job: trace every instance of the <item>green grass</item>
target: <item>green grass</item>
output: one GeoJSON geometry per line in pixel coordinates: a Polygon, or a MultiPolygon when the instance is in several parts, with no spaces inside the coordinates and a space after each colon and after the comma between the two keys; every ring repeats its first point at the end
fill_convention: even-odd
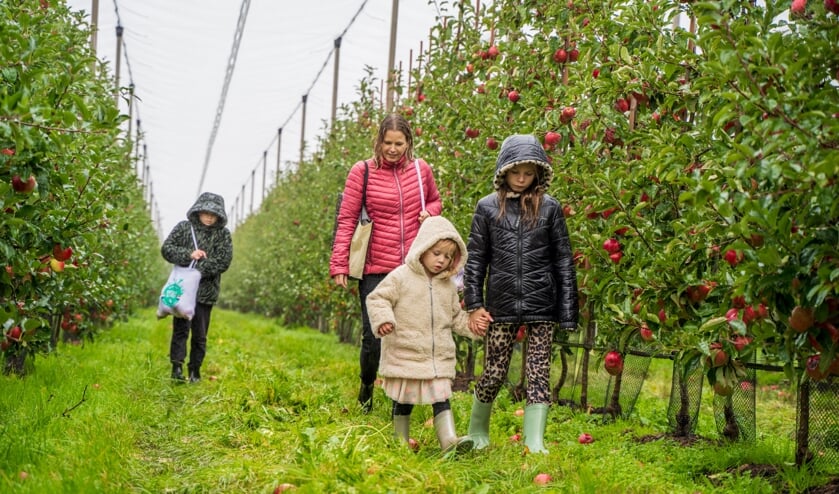
{"type": "MultiPolygon", "coordinates": [[[[551,454],[522,456],[522,445],[508,439],[522,427],[514,411],[522,406],[502,390],[492,415],[492,448],[454,458],[441,456],[433,428],[426,423],[432,416],[430,405],[415,408],[411,431],[422,447],[414,454],[393,440],[387,398],[377,389],[373,414],[363,416],[357,406],[357,349],[311,329],[287,329],[266,318],[214,310],[202,382],[196,385],[174,384],[169,379],[168,349],[171,320],[156,321],[151,310],[116,326],[93,342],[81,346],[61,345],[55,354],[35,360],[35,372],[24,378],[0,376],[0,492],[62,493],[116,492],[149,493],[191,493],[270,492],[282,482],[297,485],[296,492],[407,492],[730,493],[803,492],[808,486],[826,483],[826,472],[794,469],[795,400],[767,387],[759,391],[758,438],[753,444],[724,444],[717,441],[709,392],[703,401],[697,433],[703,438],[687,447],[665,437],[644,442],[637,439],[667,432],[666,410],[671,375],[668,361],[655,361],[631,418],[607,423],[600,417],[554,405],[550,413],[546,439],[551,454]],[[735,472],[742,464],[772,465],[780,472],[768,479],[735,472]],[[548,487],[536,486],[532,478],[544,471],[555,479],[548,487]],[[592,433],[596,441],[588,446],[577,443],[580,432],[592,433]]],[[[472,395],[457,392],[451,402],[459,432],[466,433],[472,395]]]]}

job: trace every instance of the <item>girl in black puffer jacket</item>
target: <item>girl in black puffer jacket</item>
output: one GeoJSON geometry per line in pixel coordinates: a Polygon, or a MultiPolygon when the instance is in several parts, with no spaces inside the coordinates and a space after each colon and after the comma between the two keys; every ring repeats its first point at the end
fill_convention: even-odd
{"type": "Polygon", "coordinates": [[[479,335],[490,322],[485,344],[486,360],[485,369],[476,386],[469,432],[477,450],[489,445],[488,426],[492,404],[506,379],[518,327],[526,326],[528,341],[526,365],[526,403],[523,432],[525,446],[532,452],[548,453],[542,444],[550,398],[550,357],[554,325],[566,330],[576,330],[578,317],[578,300],[576,276],[569,236],[560,202],[545,193],[554,174],[540,142],[533,135],[512,135],[504,141],[498,156],[493,184],[496,192],[479,199],[473,218],[468,244],[468,259],[465,269],[465,305],[470,314],[470,329],[479,335]]]}

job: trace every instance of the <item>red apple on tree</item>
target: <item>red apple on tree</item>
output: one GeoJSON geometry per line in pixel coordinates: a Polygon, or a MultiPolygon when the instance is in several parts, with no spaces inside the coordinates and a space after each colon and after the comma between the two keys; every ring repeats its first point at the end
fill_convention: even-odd
{"type": "Polygon", "coordinates": [[[520,325],[517,331],[516,337],[515,340],[516,342],[520,342],[525,338],[526,332],[526,326],[524,325],[520,325]]]}
{"type": "Polygon", "coordinates": [[[468,126],[465,132],[467,137],[470,138],[477,138],[480,133],[481,132],[477,129],[472,128],[468,126]]]}
{"type": "Polygon", "coordinates": [[[715,342],[710,345],[710,354],[707,361],[710,367],[721,367],[725,365],[729,362],[729,357],[727,353],[723,350],[721,343],[715,342]]]}
{"type": "Polygon", "coordinates": [[[614,350],[607,353],[604,359],[604,368],[610,375],[615,376],[621,373],[623,369],[624,363],[623,359],[620,353],[614,350]]]}
{"type": "Polygon", "coordinates": [[[789,320],[790,327],[795,331],[799,333],[803,333],[813,326],[814,320],[813,309],[797,306],[792,311],[789,320]]]}
{"type": "Polygon", "coordinates": [[[520,100],[520,95],[518,91],[514,90],[510,90],[508,94],[508,98],[511,102],[515,103],[520,100]]]}
{"type": "Polygon", "coordinates": [[[639,332],[642,340],[649,342],[654,340],[654,336],[652,330],[648,327],[646,323],[641,325],[639,332]]]}
{"type": "Polygon", "coordinates": [[[724,259],[731,267],[735,267],[739,263],[740,257],[739,253],[733,249],[728,249],[724,255],[724,259]]]}
{"type": "Polygon", "coordinates": [[[560,48],[555,51],[553,55],[553,59],[556,63],[563,64],[567,61],[568,57],[568,53],[564,48],[560,48]]]}
{"type": "Polygon", "coordinates": [[[6,334],[8,338],[15,341],[19,341],[20,338],[22,333],[20,326],[15,326],[11,328],[10,328],[6,334]]]}
{"type": "Polygon", "coordinates": [[[619,241],[613,238],[608,238],[610,239],[605,240],[602,245],[603,249],[610,253],[620,252],[621,248],[619,241]]]}
{"type": "Polygon", "coordinates": [[[567,123],[571,121],[575,117],[576,113],[576,109],[573,107],[564,107],[562,111],[561,110],[560,121],[563,123],[567,123]]]}
{"type": "Polygon", "coordinates": [[[14,175],[11,182],[13,190],[20,193],[31,193],[34,189],[37,183],[34,176],[30,175],[28,179],[25,181],[18,175],[14,175]]]}
{"type": "Polygon", "coordinates": [[[62,248],[61,244],[55,243],[53,250],[53,257],[60,261],[65,261],[71,258],[73,252],[71,247],[62,248]]]}
{"type": "Polygon", "coordinates": [[[561,136],[559,133],[552,131],[548,131],[545,135],[544,140],[545,144],[551,146],[555,145],[561,140],[561,136]]]}
{"type": "Polygon", "coordinates": [[[499,49],[495,45],[491,45],[488,49],[486,53],[489,58],[496,58],[500,53],[499,49]]]}
{"type": "Polygon", "coordinates": [[[616,101],[615,106],[616,110],[622,113],[626,112],[629,110],[630,106],[628,101],[624,98],[620,98],[616,101]]]}
{"type": "Polygon", "coordinates": [[[498,147],[498,143],[493,137],[489,137],[486,141],[486,147],[491,150],[496,150],[498,147]]]}

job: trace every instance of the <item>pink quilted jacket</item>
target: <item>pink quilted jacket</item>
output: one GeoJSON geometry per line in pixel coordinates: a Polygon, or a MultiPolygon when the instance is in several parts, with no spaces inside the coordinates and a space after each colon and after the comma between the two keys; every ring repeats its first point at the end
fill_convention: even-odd
{"type": "MultiPolygon", "coordinates": [[[[377,168],[374,159],[368,159],[369,171],[366,200],[367,210],[373,222],[372,234],[367,258],[364,270],[364,274],[383,274],[388,273],[403,263],[411,244],[418,232],[420,224],[418,218],[422,208],[417,173],[413,161],[395,166],[383,162],[381,167],[377,168]]],[[[346,181],[330,263],[330,277],[348,273],[349,246],[361,208],[364,167],[364,160],[353,164],[346,181]]],[[[430,167],[423,159],[418,159],[422,180],[422,188],[425,199],[425,208],[429,214],[435,216],[441,213],[442,206],[440,196],[430,167]]]]}

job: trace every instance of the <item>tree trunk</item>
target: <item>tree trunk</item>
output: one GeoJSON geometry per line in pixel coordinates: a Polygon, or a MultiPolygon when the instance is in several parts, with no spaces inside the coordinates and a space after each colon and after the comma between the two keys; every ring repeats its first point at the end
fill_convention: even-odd
{"type": "Polygon", "coordinates": [[[730,397],[727,397],[723,410],[725,421],[725,425],[722,432],[723,437],[730,441],[737,441],[740,436],[740,429],[737,423],[733,407],[733,403],[730,397]]]}
{"type": "MultiPolygon", "coordinates": [[[[12,352],[5,355],[3,371],[4,375],[14,375],[22,377],[26,375],[26,367],[25,365],[28,354],[28,349],[21,347],[12,352]]],[[[14,343],[17,347],[18,343],[14,343]]]]}
{"type": "MultiPolygon", "coordinates": [[[[674,434],[677,437],[686,437],[690,435],[690,412],[689,393],[686,376],[682,373],[682,378],[679,379],[680,406],[676,418],[676,428],[674,434]]],[[[681,373],[683,370],[677,370],[681,373]]]]}
{"type": "Polygon", "coordinates": [[[560,375],[558,380],[552,391],[552,403],[559,403],[559,395],[560,391],[564,384],[567,378],[568,370],[568,366],[567,357],[564,351],[564,347],[560,347],[559,354],[560,355],[561,369],[560,375]]]}
{"type": "Polygon", "coordinates": [[[595,320],[593,312],[594,309],[593,302],[589,302],[589,317],[586,328],[586,333],[584,343],[584,347],[581,372],[582,372],[581,384],[580,405],[583,410],[588,409],[587,399],[588,377],[590,354],[594,344],[595,320]]]}
{"type": "Polygon", "coordinates": [[[798,414],[797,421],[798,425],[796,433],[796,456],[795,458],[796,466],[802,467],[812,459],[812,454],[809,450],[809,424],[810,412],[809,408],[810,396],[810,380],[804,379],[798,390],[798,414]]]}

